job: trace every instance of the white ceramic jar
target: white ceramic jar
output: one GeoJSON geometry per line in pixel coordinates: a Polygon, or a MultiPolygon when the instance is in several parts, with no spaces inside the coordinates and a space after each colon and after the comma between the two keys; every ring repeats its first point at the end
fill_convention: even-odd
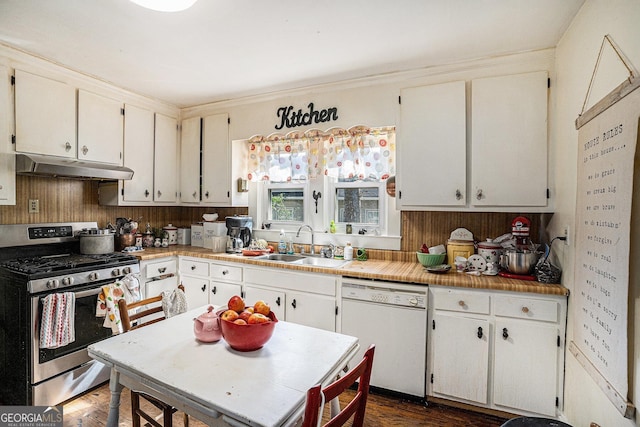
{"type": "Polygon", "coordinates": [[[163,227],[163,231],[165,231],[168,237],[168,245],[177,245],[178,243],[178,229],[171,224],[166,225],[168,226],[163,227]]]}
{"type": "Polygon", "coordinates": [[[484,242],[480,242],[477,246],[478,250],[478,254],[484,258],[487,263],[493,263],[497,265],[499,264],[502,251],[502,246],[491,239],[488,239],[484,242]]]}

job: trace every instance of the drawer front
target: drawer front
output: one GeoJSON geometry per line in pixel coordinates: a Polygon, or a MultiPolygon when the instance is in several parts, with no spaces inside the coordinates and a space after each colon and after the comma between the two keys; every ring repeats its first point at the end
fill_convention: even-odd
{"type": "Polygon", "coordinates": [[[500,316],[536,320],[554,322],[558,322],[559,310],[558,302],[547,300],[506,296],[501,295],[493,297],[495,315],[500,316]]]}
{"type": "Polygon", "coordinates": [[[177,274],[177,264],[176,260],[170,260],[168,261],[149,263],[146,267],[145,277],[148,279],[166,275],[169,274],[177,274]]]}
{"type": "Polygon", "coordinates": [[[210,264],[210,275],[212,279],[227,281],[241,282],[243,279],[243,268],[241,267],[232,266],[221,264],[210,264]]]}
{"type": "Polygon", "coordinates": [[[196,276],[207,277],[209,276],[209,263],[204,261],[196,260],[189,258],[180,258],[179,265],[180,272],[183,274],[194,275],[196,276]]]}
{"type": "Polygon", "coordinates": [[[434,308],[440,310],[444,310],[469,313],[484,314],[489,314],[490,310],[490,297],[489,295],[460,291],[439,290],[435,291],[432,291],[434,308]]]}
{"type": "Polygon", "coordinates": [[[319,274],[292,272],[294,271],[279,269],[261,269],[247,268],[245,271],[245,283],[268,286],[272,288],[290,289],[305,292],[335,296],[336,292],[336,276],[319,274]]]}

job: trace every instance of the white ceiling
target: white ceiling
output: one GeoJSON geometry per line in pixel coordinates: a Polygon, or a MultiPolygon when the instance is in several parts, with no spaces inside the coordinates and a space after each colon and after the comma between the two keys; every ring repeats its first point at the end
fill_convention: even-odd
{"type": "Polygon", "coordinates": [[[176,13],[153,12],[125,0],[0,0],[0,42],[144,95],[163,100],[181,107],[368,76],[446,64],[484,57],[554,47],[585,0],[200,0],[189,10],[176,13]]]}

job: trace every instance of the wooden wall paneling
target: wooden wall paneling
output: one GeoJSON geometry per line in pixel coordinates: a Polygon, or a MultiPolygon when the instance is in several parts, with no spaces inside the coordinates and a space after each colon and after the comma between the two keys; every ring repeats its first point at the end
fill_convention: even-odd
{"type": "MultiPolygon", "coordinates": [[[[131,218],[139,221],[143,231],[147,221],[155,228],[160,228],[170,223],[179,227],[202,221],[202,215],[206,213],[218,213],[220,221],[227,216],[239,214],[247,214],[247,208],[218,208],[173,206],[115,207],[98,205],[98,183],[94,181],[23,176],[19,175],[16,180],[16,206],[0,206],[0,223],[7,224],[77,221],[97,221],[99,227],[105,227],[110,223],[115,224],[117,217],[131,218]],[[28,211],[28,199],[38,199],[40,203],[40,213],[31,215],[28,211]]],[[[504,213],[403,211],[401,217],[402,242],[400,251],[368,250],[368,256],[373,259],[416,262],[415,253],[423,243],[433,246],[439,244],[446,244],[451,232],[457,228],[462,227],[469,229],[473,234],[476,241],[483,241],[487,238],[494,238],[511,231],[511,223],[514,217],[522,214],[532,221],[531,234],[533,242],[550,241],[544,236],[546,224],[552,214],[504,213]]]]}

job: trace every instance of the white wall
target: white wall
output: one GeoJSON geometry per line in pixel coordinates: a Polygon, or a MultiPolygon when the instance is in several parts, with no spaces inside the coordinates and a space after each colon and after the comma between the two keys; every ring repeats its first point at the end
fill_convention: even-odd
{"type": "MultiPolygon", "coordinates": [[[[604,35],[609,34],[635,67],[640,67],[640,2],[636,0],[587,0],[556,48],[556,89],[553,93],[551,129],[551,155],[555,160],[554,170],[557,195],[555,214],[549,226],[549,235],[560,235],[564,226],[569,225],[571,230],[575,229],[576,174],[577,168],[577,133],[574,122],[581,110],[604,35]]],[[[588,427],[592,421],[603,427],[640,425],[635,421],[623,418],[590,376],[569,352],[567,351],[565,389],[565,416],[573,426],[588,427]]],[[[614,63],[601,66],[597,76],[599,90],[590,97],[591,105],[621,82],[614,63]]],[[[574,294],[579,291],[574,283],[574,247],[560,245],[556,247],[563,270],[563,284],[574,294]]],[[[571,296],[566,342],[573,338],[575,325],[571,316],[571,296]]],[[[638,379],[634,379],[629,387],[630,393],[635,394],[634,405],[638,407],[638,379]]],[[[637,371],[640,367],[636,359],[640,354],[637,349],[631,357],[637,371]]],[[[606,61],[616,61],[611,57],[606,61]]],[[[636,335],[635,342],[640,341],[636,335]]]]}

